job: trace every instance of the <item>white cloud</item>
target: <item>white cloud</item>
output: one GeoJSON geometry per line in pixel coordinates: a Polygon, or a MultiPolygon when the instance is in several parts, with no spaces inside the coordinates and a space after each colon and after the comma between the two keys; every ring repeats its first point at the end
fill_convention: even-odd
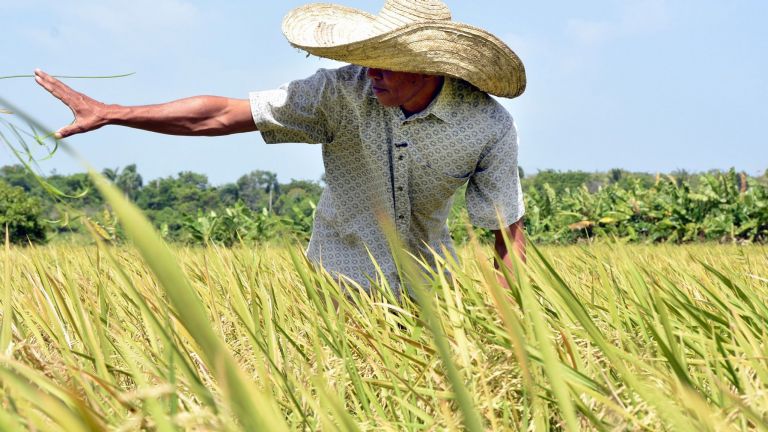
{"type": "Polygon", "coordinates": [[[116,36],[123,36],[128,35],[142,37],[148,32],[153,36],[166,35],[186,28],[197,23],[200,17],[198,9],[190,3],[182,0],[138,0],[111,2],[88,0],[79,0],[67,8],[85,24],[102,30],[116,36]]]}
{"type": "Polygon", "coordinates": [[[566,25],[566,33],[579,45],[591,46],[600,44],[609,39],[616,33],[616,26],[610,23],[585,20],[585,19],[574,18],[569,20],[566,25]]]}
{"type": "Polygon", "coordinates": [[[618,38],[635,36],[647,34],[661,29],[668,23],[667,0],[629,0],[621,2],[617,17],[613,20],[594,20],[583,18],[572,18],[567,21],[565,30],[567,35],[578,45],[588,47],[598,46],[618,38]]]}
{"type": "Polygon", "coordinates": [[[94,0],[74,0],[67,2],[57,2],[46,5],[46,15],[51,16],[44,27],[30,27],[21,29],[20,33],[42,45],[52,49],[81,50],[95,49],[106,46],[125,52],[160,53],[169,48],[184,46],[191,33],[198,32],[203,21],[201,12],[190,2],[183,0],[125,0],[105,2],[94,0]]]}
{"type": "Polygon", "coordinates": [[[641,34],[656,31],[664,27],[669,23],[668,4],[668,0],[633,0],[626,2],[624,14],[621,26],[624,32],[628,34],[641,34]]]}
{"type": "Polygon", "coordinates": [[[567,20],[565,24],[565,34],[568,44],[561,57],[561,65],[563,69],[572,73],[588,73],[599,64],[598,60],[602,53],[601,49],[607,45],[623,39],[642,37],[663,29],[669,24],[668,0],[618,0],[612,4],[617,5],[609,19],[594,19],[590,17],[575,17],[567,20]]]}

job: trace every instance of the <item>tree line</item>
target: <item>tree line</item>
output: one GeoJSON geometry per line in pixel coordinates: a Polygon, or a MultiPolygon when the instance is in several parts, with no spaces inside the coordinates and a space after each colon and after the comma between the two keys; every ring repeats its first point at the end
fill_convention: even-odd
{"type": "MultiPolygon", "coordinates": [[[[568,243],[604,238],[635,242],[689,242],[702,240],[725,242],[768,242],[768,170],[761,176],[752,177],[734,170],[699,173],[680,171],[667,174],[639,173],[616,169],[605,172],[561,171],[547,170],[528,176],[520,169],[526,204],[525,228],[533,241],[549,243],[568,243]]],[[[188,171],[145,182],[134,164],[121,168],[105,169],[102,173],[144,211],[167,240],[187,244],[216,244],[229,245],[241,242],[257,242],[289,237],[307,240],[311,232],[315,207],[323,188],[323,181],[292,180],[281,184],[273,172],[256,170],[242,176],[233,183],[211,185],[206,175],[188,171]]],[[[0,167],[0,225],[7,227],[10,239],[17,243],[88,239],[92,229],[107,241],[119,242],[123,239],[119,224],[85,173],[53,174],[39,180],[20,164],[0,167]]],[[[458,192],[448,224],[454,239],[460,242],[467,240],[469,220],[464,206],[463,191],[458,192]]],[[[487,231],[478,230],[481,239],[491,238],[487,231]]]]}
{"type": "MultiPolygon", "coordinates": [[[[238,233],[231,232],[237,225],[243,239],[266,240],[290,232],[305,238],[310,232],[315,203],[319,200],[322,189],[320,181],[294,180],[280,184],[275,173],[257,170],[241,176],[236,182],[213,186],[205,174],[183,171],[175,175],[145,182],[135,164],[121,168],[105,169],[102,173],[139,206],[168,240],[193,244],[209,241],[218,241],[230,244],[238,240],[238,233]],[[262,229],[258,237],[243,231],[257,218],[262,229]]],[[[53,174],[39,180],[21,165],[9,165],[0,168],[0,212],[6,215],[0,218],[0,223],[11,225],[10,235],[16,242],[25,243],[28,237],[32,242],[41,242],[47,238],[86,235],[85,218],[106,240],[119,241],[122,235],[117,221],[87,175],[83,173],[65,175],[53,174]],[[56,190],[56,194],[49,193],[51,188],[56,190]]]]}

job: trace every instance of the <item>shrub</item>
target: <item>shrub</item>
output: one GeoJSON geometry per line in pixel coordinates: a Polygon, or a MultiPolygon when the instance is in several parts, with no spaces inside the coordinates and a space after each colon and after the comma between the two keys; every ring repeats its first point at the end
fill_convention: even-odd
{"type": "Polygon", "coordinates": [[[22,188],[9,185],[0,179],[0,229],[4,234],[7,227],[11,242],[21,244],[29,242],[42,243],[46,242],[46,230],[41,220],[42,208],[38,199],[27,195],[22,188]]]}

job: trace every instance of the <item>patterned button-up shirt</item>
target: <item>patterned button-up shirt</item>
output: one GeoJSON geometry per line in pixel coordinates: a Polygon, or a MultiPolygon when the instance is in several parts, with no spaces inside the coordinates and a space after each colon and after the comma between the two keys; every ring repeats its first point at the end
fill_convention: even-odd
{"type": "Polygon", "coordinates": [[[414,253],[431,261],[432,251],[453,250],[446,221],[457,189],[466,183],[466,201],[471,222],[480,228],[499,229],[522,218],[524,209],[517,167],[517,133],[512,117],[496,100],[461,80],[446,78],[440,93],[425,110],[406,118],[399,107],[384,107],[376,99],[364,67],[352,65],[333,70],[322,69],[309,78],[291,82],[276,90],[250,93],[251,110],[257,127],[267,143],[301,142],[322,144],[326,186],[317,206],[314,226],[307,252],[308,257],[335,275],[348,277],[367,289],[379,277],[371,257],[380,266],[382,274],[397,291],[397,271],[379,220],[383,217],[392,221],[402,242],[414,253]]]}

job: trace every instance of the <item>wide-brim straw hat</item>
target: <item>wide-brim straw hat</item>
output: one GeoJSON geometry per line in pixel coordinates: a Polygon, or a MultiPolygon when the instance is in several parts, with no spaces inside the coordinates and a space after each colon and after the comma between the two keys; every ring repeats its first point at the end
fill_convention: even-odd
{"type": "Polygon", "coordinates": [[[294,46],[314,55],[339,61],[377,69],[447,76],[463,79],[485,92],[502,97],[513,98],[522,94],[526,86],[525,70],[521,60],[506,44],[489,32],[473,26],[452,21],[450,10],[439,0],[387,0],[379,15],[374,15],[361,10],[333,4],[309,4],[292,10],[283,20],[282,29],[289,42],[294,46]]]}

